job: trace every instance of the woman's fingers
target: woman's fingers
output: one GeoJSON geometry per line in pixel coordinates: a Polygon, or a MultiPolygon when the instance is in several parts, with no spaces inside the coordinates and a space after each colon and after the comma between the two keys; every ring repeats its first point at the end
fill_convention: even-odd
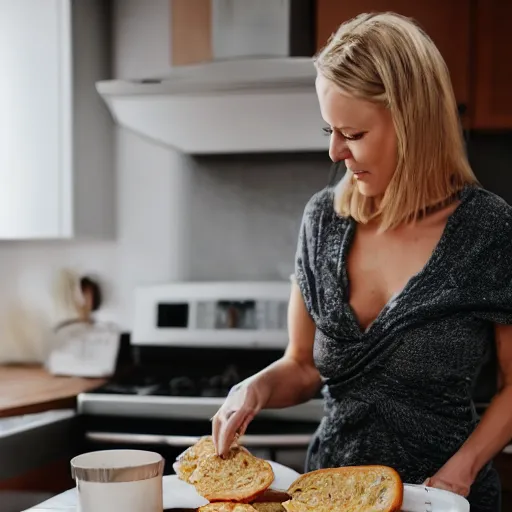
{"type": "Polygon", "coordinates": [[[220,409],[214,416],[212,419],[212,437],[215,448],[218,454],[219,452],[219,441],[221,426],[220,409]]]}
{"type": "Polygon", "coordinates": [[[246,417],[246,412],[243,408],[236,411],[231,411],[227,414],[222,415],[218,426],[216,446],[217,453],[222,456],[226,455],[231,447],[235,438],[237,432],[243,424],[246,417]]]}
{"type": "Polygon", "coordinates": [[[469,495],[470,489],[464,486],[449,483],[437,478],[429,478],[424,485],[435,488],[448,491],[466,497],[469,495]]]}
{"type": "Polygon", "coordinates": [[[247,414],[243,422],[238,431],[239,435],[241,436],[245,435],[245,433],[249,425],[252,421],[256,415],[252,412],[247,414]]]}

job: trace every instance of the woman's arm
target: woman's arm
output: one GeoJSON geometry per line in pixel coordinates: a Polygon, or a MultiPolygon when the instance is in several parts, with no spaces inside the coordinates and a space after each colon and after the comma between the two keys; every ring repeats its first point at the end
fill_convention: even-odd
{"type": "Polygon", "coordinates": [[[496,325],[495,329],[501,388],[493,400],[476,429],[460,449],[438,472],[430,481],[430,485],[447,489],[465,495],[469,494],[469,488],[479,472],[488,461],[495,457],[512,438],[512,325],[496,325]]]}
{"type": "Polygon", "coordinates": [[[307,310],[301,293],[297,284],[293,282],[288,309],[288,319],[289,343],[286,352],[282,358],[249,379],[249,382],[255,382],[267,388],[269,393],[265,408],[282,408],[299,404],[312,398],[318,391],[321,385],[321,379],[318,371],[315,366],[313,358],[313,349],[315,330],[315,325],[307,310]]]}
{"type": "Polygon", "coordinates": [[[298,404],[311,398],[318,390],[321,384],[321,379],[313,360],[313,349],[315,326],[306,308],[298,285],[293,283],[288,310],[289,344],[284,356],[279,360],[257,374],[247,379],[234,387],[213,419],[212,433],[217,452],[222,455],[227,453],[237,433],[243,434],[254,417],[264,408],[282,408],[298,404]]]}

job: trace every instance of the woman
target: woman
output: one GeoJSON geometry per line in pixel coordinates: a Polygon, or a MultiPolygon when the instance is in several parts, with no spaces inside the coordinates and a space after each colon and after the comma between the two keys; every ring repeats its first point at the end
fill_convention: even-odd
{"type": "Polygon", "coordinates": [[[498,512],[500,504],[499,480],[490,462],[512,436],[512,210],[504,201],[479,187],[466,159],[453,91],[445,63],[431,40],[408,19],[389,13],[374,15],[364,14],[344,24],[316,58],[318,99],[330,139],[330,158],[335,162],[346,161],[347,173],[338,185],[315,194],[305,208],[296,257],[296,272],[289,305],[289,345],[282,359],[234,388],[213,420],[213,436],[218,452],[224,454],[238,431],[242,433],[261,408],[287,407],[310,399],[323,383],[326,414],[309,449],[306,469],[366,464],[385,464],[397,469],[406,483],[424,483],[469,497],[472,512],[498,512]],[[481,365],[495,344],[503,385],[479,425],[471,398],[471,387],[481,365]]]}

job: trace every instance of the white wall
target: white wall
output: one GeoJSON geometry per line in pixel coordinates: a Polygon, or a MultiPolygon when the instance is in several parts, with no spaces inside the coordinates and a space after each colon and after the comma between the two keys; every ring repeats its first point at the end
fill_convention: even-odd
{"type": "MultiPolygon", "coordinates": [[[[292,268],[297,233],[303,206],[309,196],[326,183],[329,166],[327,155],[275,155],[201,158],[195,160],[155,145],[123,130],[116,130],[117,239],[105,242],[0,242],[0,350],[3,338],[1,316],[7,305],[19,296],[24,304],[47,309],[51,298],[52,279],[59,268],[69,266],[79,271],[98,274],[106,286],[106,301],[99,318],[118,320],[123,328],[130,329],[132,313],[132,289],[138,284],[184,279],[272,279],[284,277],[292,268]]],[[[169,64],[168,29],[168,0],[116,0],[114,12],[115,69],[117,76],[130,77],[164,74],[169,64]]],[[[493,176],[501,176],[499,183],[482,180],[510,200],[507,173],[511,159],[508,136],[501,139],[491,135],[482,141],[475,135],[470,141],[476,166],[488,171],[489,158],[493,158],[493,176]],[[484,147],[485,161],[480,163],[478,147],[484,147]]]]}
{"type": "MultiPolygon", "coordinates": [[[[105,304],[98,317],[118,321],[125,330],[131,327],[133,287],[140,284],[182,279],[274,279],[286,276],[292,267],[297,232],[304,203],[313,192],[325,184],[329,168],[327,155],[287,155],[203,158],[196,160],[150,143],[127,131],[116,129],[117,239],[105,242],[83,241],[59,242],[0,242],[0,308],[5,308],[15,297],[21,297],[23,304],[48,310],[51,299],[52,282],[59,268],[68,267],[98,275],[106,287],[105,304]]],[[[163,74],[168,66],[168,0],[118,0],[114,10],[115,69],[117,76],[130,77],[163,74]]]]}
{"type": "Polygon", "coordinates": [[[114,77],[131,79],[152,77],[164,75],[169,70],[171,50],[169,33],[170,21],[170,15],[169,0],[113,0],[114,41],[114,77]]]}

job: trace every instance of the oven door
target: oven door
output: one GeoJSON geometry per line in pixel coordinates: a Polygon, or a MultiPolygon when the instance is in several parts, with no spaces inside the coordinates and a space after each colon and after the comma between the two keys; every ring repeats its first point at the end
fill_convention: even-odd
{"type": "MultiPolygon", "coordinates": [[[[82,416],[82,452],[109,449],[121,449],[125,448],[150,450],[160,453],[166,461],[164,474],[173,474],[172,464],[183,451],[197,441],[200,437],[211,433],[211,422],[202,420],[150,419],[146,418],[93,416],[82,416]]],[[[296,421],[255,419],[250,425],[246,434],[241,439],[241,443],[255,455],[262,458],[278,462],[294,469],[299,472],[303,472],[307,449],[318,426],[318,422],[304,422],[296,421]]]]}

